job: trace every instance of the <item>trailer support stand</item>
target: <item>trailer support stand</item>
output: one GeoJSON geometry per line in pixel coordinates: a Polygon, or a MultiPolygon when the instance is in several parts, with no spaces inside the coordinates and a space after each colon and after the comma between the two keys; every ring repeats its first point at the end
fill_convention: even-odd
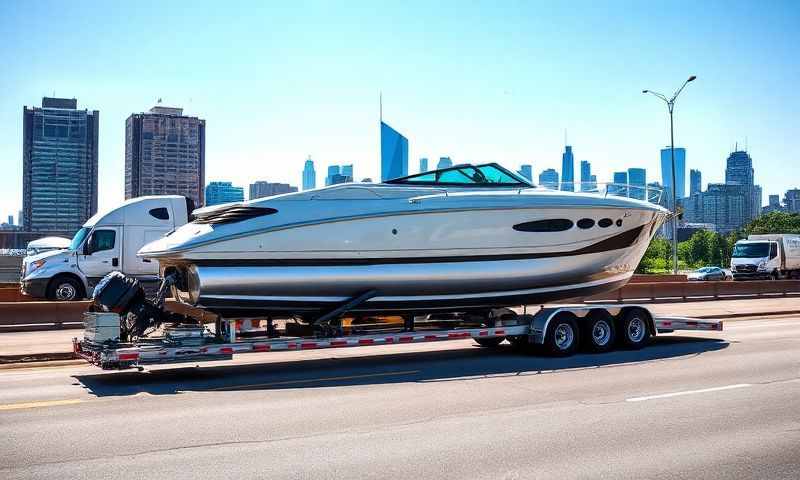
{"type": "Polygon", "coordinates": [[[333,332],[330,323],[333,320],[337,319],[346,312],[355,308],[377,295],[377,290],[373,289],[365,292],[348,300],[332,310],[318,318],[314,323],[315,328],[321,329],[323,336],[335,336],[342,332],[333,332]]]}

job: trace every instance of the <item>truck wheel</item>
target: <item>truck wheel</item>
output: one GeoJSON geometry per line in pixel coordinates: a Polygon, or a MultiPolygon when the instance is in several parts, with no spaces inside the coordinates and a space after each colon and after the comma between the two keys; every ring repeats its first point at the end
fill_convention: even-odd
{"type": "Polygon", "coordinates": [[[479,346],[486,348],[497,348],[501,344],[505,337],[493,337],[491,338],[473,338],[479,346]]]}
{"type": "Polygon", "coordinates": [[[648,322],[649,316],[642,308],[631,308],[622,315],[620,336],[623,346],[630,349],[639,349],[643,347],[649,339],[648,322]]]}
{"type": "Polygon", "coordinates": [[[582,326],[584,328],[582,336],[584,340],[584,346],[588,351],[600,353],[610,351],[613,347],[615,338],[615,334],[613,318],[607,311],[601,310],[594,310],[588,314],[582,326]]]}
{"type": "Polygon", "coordinates": [[[53,279],[50,282],[47,289],[46,295],[49,300],[56,301],[72,301],[82,299],[84,296],[83,287],[78,280],[69,276],[58,276],[53,279]]]}
{"type": "Polygon", "coordinates": [[[569,312],[560,312],[550,321],[544,342],[544,346],[550,354],[558,356],[568,356],[573,354],[576,350],[579,344],[579,339],[577,323],[575,315],[569,312]]]}
{"type": "Polygon", "coordinates": [[[777,271],[773,271],[770,275],[770,279],[774,281],[779,279],[779,275],[777,271]]]}

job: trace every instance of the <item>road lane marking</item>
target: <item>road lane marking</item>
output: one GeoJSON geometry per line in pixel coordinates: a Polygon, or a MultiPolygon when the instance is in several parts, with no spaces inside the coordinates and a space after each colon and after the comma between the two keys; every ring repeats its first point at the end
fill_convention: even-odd
{"type": "Polygon", "coordinates": [[[312,383],[360,379],[402,375],[418,374],[421,370],[408,370],[402,371],[375,373],[345,376],[327,377],[308,379],[302,379],[282,381],[266,383],[229,386],[204,389],[200,391],[222,391],[264,387],[312,383]]]}
{"type": "Polygon", "coordinates": [[[23,409],[38,408],[54,406],[67,405],[75,404],[85,402],[81,399],[66,399],[62,400],[55,400],[31,402],[18,403],[10,404],[0,405],[0,411],[23,409]]]}
{"type": "Polygon", "coordinates": [[[719,391],[751,387],[753,384],[735,384],[725,386],[694,390],[682,391],[648,396],[634,397],[625,399],[628,402],[637,402],[664,398],[668,398],[680,396],[705,393],[719,391]]]}

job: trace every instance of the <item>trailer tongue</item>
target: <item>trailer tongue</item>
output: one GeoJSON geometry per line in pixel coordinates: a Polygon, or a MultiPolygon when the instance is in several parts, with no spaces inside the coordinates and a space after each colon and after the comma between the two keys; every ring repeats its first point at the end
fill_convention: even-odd
{"type": "Polygon", "coordinates": [[[483,311],[463,311],[421,315],[372,315],[368,317],[349,317],[345,307],[325,316],[323,324],[305,324],[293,318],[266,318],[257,322],[218,318],[211,327],[184,316],[165,312],[162,307],[164,293],[174,279],[167,279],[155,299],[147,300],[137,283],[119,274],[111,274],[97,287],[92,312],[86,313],[84,339],[73,339],[74,352],[79,356],[104,369],[122,369],[172,363],[224,360],[240,353],[338,348],[473,339],[482,346],[493,348],[505,340],[518,347],[541,349],[551,354],[564,356],[574,353],[580,345],[594,352],[608,351],[618,346],[633,349],[642,348],[655,334],[679,330],[722,331],[722,322],[676,317],[655,317],[644,307],[636,305],[606,304],[543,306],[533,314],[522,314],[506,308],[483,311]]]}

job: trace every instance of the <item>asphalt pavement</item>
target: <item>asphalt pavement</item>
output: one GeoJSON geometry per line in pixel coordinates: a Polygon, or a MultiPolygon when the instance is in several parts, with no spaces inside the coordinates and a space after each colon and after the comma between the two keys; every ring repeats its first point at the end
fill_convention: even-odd
{"type": "Polygon", "coordinates": [[[425,344],[244,355],[233,361],[182,367],[160,367],[141,372],[107,372],[81,365],[0,371],[0,478],[414,478],[483,478],[490,479],[567,478],[800,478],[800,315],[780,318],[727,321],[725,331],[662,335],[644,350],[555,358],[525,355],[508,348],[491,351],[474,346],[470,340],[425,344]]]}

